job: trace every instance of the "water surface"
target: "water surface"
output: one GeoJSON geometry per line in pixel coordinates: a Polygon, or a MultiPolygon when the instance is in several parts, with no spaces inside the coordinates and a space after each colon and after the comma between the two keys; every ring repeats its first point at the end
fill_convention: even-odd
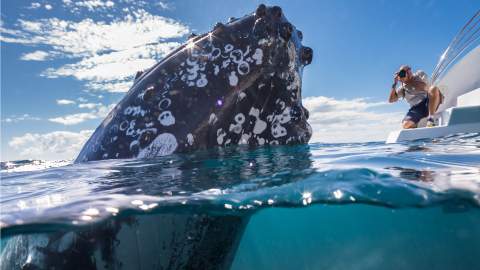
{"type": "MultiPolygon", "coordinates": [[[[208,268],[267,269],[471,269],[480,267],[480,197],[480,134],[464,134],[433,140],[416,141],[412,143],[387,145],[379,142],[343,144],[314,144],[299,146],[282,146],[253,149],[233,148],[167,156],[149,160],[112,160],[66,165],[66,162],[24,161],[2,163],[1,198],[2,258],[12,257],[13,241],[18,248],[25,237],[47,237],[52,244],[52,234],[62,238],[70,232],[89,235],[113,222],[143,233],[136,235],[135,259],[118,258],[115,264],[142,269],[204,266],[208,268]],[[153,259],[149,254],[160,249],[159,244],[176,231],[180,233],[171,246],[164,247],[162,252],[171,249],[164,259],[153,259]],[[221,248],[224,255],[216,263],[187,259],[195,256],[207,258],[221,248]],[[184,241],[196,242],[189,246],[193,253],[171,251],[180,245],[185,249],[184,241]],[[150,227],[174,219],[163,235],[156,235],[163,227],[150,227]],[[182,263],[172,265],[171,254],[176,254],[182,263]],[[219,235],[216,242],[205,242],[206,238],[216,238],[212,235],[219,235]],[[198,241],[189,239],[199,231],[198,241]],[[157,243],[149,243],[154,233],[157,243]],[[202,229],[207,222],[212,229],[202,229]],[[206,252],[197,255],[199,247],[206,252]],[[129,223],[125,219],[136,220],[129,223]]],[[[122,243],[129,242],[120,229],[111,235],[118,240],[108,252],[112,262],[124,249],[122,243]]],[[[27,248],[14,261],[21,266],[33,252],[27,248]]],[[[46,254],[35,255],[45,259],[46,254]]]]}

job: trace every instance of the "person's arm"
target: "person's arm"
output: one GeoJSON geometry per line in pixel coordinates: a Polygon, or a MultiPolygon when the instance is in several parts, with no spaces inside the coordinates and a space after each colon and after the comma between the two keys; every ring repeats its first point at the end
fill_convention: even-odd
{"type": "Polygon", "coordinates": [[[395,75],[394,82],[392,85],[391,90],[388,101],[391,103],[398,101],[398,97],[399,98],[397,93],[396,88],[398,81],[398,79],[395,75]]]}

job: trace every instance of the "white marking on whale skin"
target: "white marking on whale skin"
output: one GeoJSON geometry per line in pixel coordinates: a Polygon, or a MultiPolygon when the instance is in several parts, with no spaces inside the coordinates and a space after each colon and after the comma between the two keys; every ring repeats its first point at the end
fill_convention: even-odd
{"type": "Polygon", "coordinates": [[[234,119],[236,123],[237,122],[239,124],[243,124],[245,121],[245,117],[243,113],[238,113],[235,117],[234,119]]]}
{"type": "Polygon", "coordinates": [[[278,98],[275,102],[275,104],[280,104],[280,109],[283,110],[284,110],[286,106],[284,101],[283,101],[279,99],[278,98]]]}
{"type": "Polygon", "coordinates": [[[229,131],[232,132],[237,133],[235,134],[240,134],[242,130],[242,128],[241,124],[230,124],[229,131]]]}
{"type": "Polygon", "coordinates": [[[234,63],[238,63],[236,64],[243,62],[243,53],[240,49],[236,49],[230,52],[230,57],[234,63]]]}
{"type": "Polygon", "coordinates": [[[142,117],[145,116],[146,112],[146,111],[141,108],[141,106],[130,106],[124,109],[124,115],[129,115],[136,116],[141,115],[142,117]]]}
{"type": "Polygon", "coordinates": [[[171,111],[164,111],[159,115],[158,120],[163,126],[170,126],[174,124],[175,124],[175,119],[171,111]]]}
{"type": "Polygon", "coordinates": [[[277,120],[282,124],[284,124],[290,121],[291,120],[290,111],[290,107],[286,107],[281,114],[275,116],[274,121],[274,123],[276,119],[277,120]]]}
{"type": "Polygon", "coordinates": [[[253,131],[254,134],[261,134],[267,127],[267,123],[259,118],[260,113],[259,109],[252,107],[249,113],[249,115],[254,116],[256,119],[253,131]]]}
{"type": "Polygon", "coordinates": [[[264,145],[265,143],[265,139],[260,137],[257,137],[257,141],[259,145],[264,145]]]}
{"type": "Polygon", "coordinates": [[[278,140],[274,140],[270,142],[269,141],[269,145],[279,145],[279,144],[278,140]]]}
{"type": "Polygon", "coordinates": [[[241,75],[245,75],[249,73],[250,71],[250,67],[248,63],[244,61],[242,62],[240,62],[237,67],[237,72],[241,75]]]}
{"type": "Polygon", "coordinates": [[[234,49],[234,46],[231,44],[226,44],[224,48],[225,53],[227,53],[234,49]]]}
{"type": "Polygon", "coordinates": [[[193,145],[194,141],[194,136],[190,133],[188,133],[187,136],[187,142],[189,145],[193,145]]]}
{"type": "Polygon", "coordinates": [[[276,123],[272,125],[271,129],[271,133],[274,138],[277,138],[285,136],[287,133],[286,129],[284,127],[277,123],[276,123]]]}
{"type": "Polygon", "coordinates": [[[242,126],[245,121],[245,116],[241,113],[240,113],[236,115],[234,119],[236,123],[235,124],[231,124],[229,128],[229,131],[232,132],[232,131],[237,134],[241,134],[240,133],[242,130],[242,126]]]}
{"type": "Polygon", "coordinates": [[[295,141],[295,137],[290,137],[286,140],[286,144],[291,143],[289,142],[295,141]]]}
{"type": "Polygon", "coordinates": [[[222,145],[224,137],[225,137],[226,134],[221,128],[217,130],[217,141],[218,145],[222,145]]]}
{"type": "Polygon", "coordinates": [[[216,115],[213,113],[212,113],[209,118],[208,124],[209,123],[211,125],[215,124],[216,123],[218,119],[216,115]]]}
{"type": "Polygon", "coordinates": [[[241,92],[238,94],[237,101],[238,102],[242,100],[246,97],[246,93],[242,92],[241,92]]]}
{"type": "Polygon", "coordinates": [[[229,76],[229,84],[232,86],[237,86],[238,82],[238,78],[235,72],[233,71],[232,71],[229,76]]]}
{"type": "Polygon", "coordinates": [[[104,153],[102,156],[103,159],[107,159],[108,157],[108,153],[104,153]]]}
{"type": "Polygon", "coordinates": [[[248,142],[251,136],[251,134],[247,133],[244,134],[243,133],[239,142],[239,144],[248,144],[248,142]]]}
{"type": "Polygon", "coordinates": [[[222,68],[224,68],[228,67],[231,62],[231,60],[229,59],[227,59],[223,61],[222,64],[222,68]]]}
{"type": "Polygon", "coordinates": [[[200,78],[196,81],[196,86],[201,88],[206,86],[208,83],[208,79],[207,81],[206,76],[205,74],[201,74],[200,78]]]}
{"type": "Polygon", "coordinates": [[[131,120],[133,121],[130,121],[128,129],[127,129],[125,134],[127,135],[125,136],[135,136],[135,131],[134,129],[136,121],[135,120],[131,120]]]}
{"type": "MultiPolygon", "coordinates": [[[[252,56],[253,59],[256,60],[256,65],[258,65],[262,64],[263,58],[263,53],[262,49],[258,48],[255,51],[255,52],[252,56]]],[[[259,43],[260,45],[260,42],[259,43]]]]}
{"type": "Polygon", "coordinates": [[[220,71],[220,69],[218,65],[214,65],[214,74],[215,76],[218,75],[219,71],[220,71]]]}
{"type": "Polygon", "coordinates": [[[130,151],[133,151],[133,148],[137,146],[139,147],[139,142],[138,140],[134,140],[130,143],[129,147],[130,151]]]}
{"type": "Polygon", "coordinates": [[[154,127],[154,123],[152,122],[148,122],[150,123],[146,123],[145,126],[148,128],[152,127],[153,125],[154,127]]]}
{"type": "Polygon", "coordinates": [[[259,45],[263,45],[269,42],[268,41],[268,40],[264,38],[263,38],[259,40],[258,43],[259,45]]]}
{"type": "Polygon", "coordinates": [[[137,158],[151,158],[159,156],[163,156],[171,154],[175,151],[178,146],[177,140],[176,140],[175,136],[169,133],[163,133],[158,136],[145,148],[141,150],[137,156],[137,158]]]}
{"type": "Polygon", "coordinates": [[[158,104],[159,109],[164,110],[168,108],[171,104],[171,100],[169,98],[165,98],[161,100],[158,104]]]}
{"type": "Polygon", "coordinates": [[[209,55],[209,59],[212,60],[214,60],[218,58],[221,54],[221,50],[218,48],[214,47],[213,46],[212,51],[209,55]]]}
{"type": "Polygon", "coordinates": [[[272,122],[273,118],[274,115],[267,115],[266,119],[268,122],[272,122]]]}
{"type": "Polygon", "coordinates": [[[245,56],[249,54],[250,52],[250,45],[247,45],[247,47],[245,51],[244,53],[243,51],[243,55],[245,56]]]}

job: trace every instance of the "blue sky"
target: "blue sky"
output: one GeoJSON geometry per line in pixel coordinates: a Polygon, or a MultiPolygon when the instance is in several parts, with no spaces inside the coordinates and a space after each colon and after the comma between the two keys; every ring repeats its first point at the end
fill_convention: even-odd
{"type": "Polygon", "coordinates": [[[479,0],[440,1],[356,1],[352,0],[292,1],[199,1],[67,0],[24,1],[1,1],[1,160],[12,160],[28,158],[51,159],[64,159],[73,158],[89,134],[96,128],[113,104],[119,101],[131,83],[131,76],[138,70],[148,68],[170,50],[183,43],[190,32],[200,33],[209,31],[215,23],[253,12],[259,3],[281,6],[289,20],[305,34],[303,43],[314,49],[314,62],[304,70],[303,83],[304,104],[311,112],[311,121],[314,131],[312,141],[344,142],[384,140],[389,130],[397,128],[407,105],[403,102],[392,105],[385,104],[394,71],[404,63],[431,73],[439,57],[453,37],[480,6],[479,0]]]}

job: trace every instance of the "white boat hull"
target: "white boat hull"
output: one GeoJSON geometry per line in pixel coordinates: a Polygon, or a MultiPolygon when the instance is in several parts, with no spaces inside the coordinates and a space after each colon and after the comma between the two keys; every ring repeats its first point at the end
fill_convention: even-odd
{"type": "Polygon", "coordinates": [[[426,128],[404,129],[391,132],[388,137],[386,143],[398,143],[404,141],[410,141],[431,138],[436,138],[461,133],[480,133],[480,105],[476,106],[456,107],[446,110],[443,114],[443,118],[439,120],[443,125],[435,127],[426,128]]]}

